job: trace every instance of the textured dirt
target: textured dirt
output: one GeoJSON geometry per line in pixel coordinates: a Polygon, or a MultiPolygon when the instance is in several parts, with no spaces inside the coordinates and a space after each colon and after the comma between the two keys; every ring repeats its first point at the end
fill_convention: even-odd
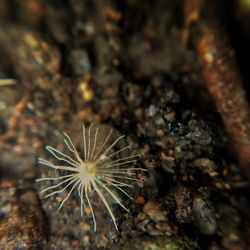
{"type": "Polygon", "coordinates": [[[60,1],[30,0],[26,1],[2,0],[0,4],[0,77],[15,79],[15,84],[0,86],[0,249],[190,249],[247,249],[249,236],[249,201],[247,197],[249,186],[237,162],[232,156],[230,146],[219,117],[204,86],[197,54],[191,46],[184,48],[181,43],[182,21],[182,1],[132,1],[84,1],[70,0],[60,1]],[[100,199],[93,199],[98,225],[97,232],[93,232],[93,226],[89,209],[85,209],[85,217],[80,217],[80,202],[77,195],[73,195],[59,212],[57,208],[62,196],[45,199],[38,191],[46,185],[34,183],[36,178],[55,173],[36,163],[38,157],[50,159],[43,146],[48,145],[64,150],[62,133],[67,132],[76,143],[80,141],[82,124],[88,125],[92,123],[105,124],[126,135],[128,141],[141,156],[136,166],[147,169],[148,173],[138,173],[138,178],[144,181],[144,185],[138,185],[130,192],[135,201],[123,200],[131,213],[127,213],[114,203],[113,209],[117,219],[119,232],[115,228],[100,199]]]}

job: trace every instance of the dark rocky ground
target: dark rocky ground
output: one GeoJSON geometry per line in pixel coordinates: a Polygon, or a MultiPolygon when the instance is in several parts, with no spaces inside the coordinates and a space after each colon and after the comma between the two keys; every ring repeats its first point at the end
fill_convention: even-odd
{"type": "Polygon", "coordinates": [[[0,85],[0,241],[0,249],[164,249],[248,249],[250,231],[249,226],[249,216],[248,183],[232,153],[220,119],[205,88],[197,55],[192,46],[183,47],[180,39],[182,28],[182,1],[103,1],[58,0],[54,1],[38,0],[17,1],[1,0],[0,5],[0,77],[17,79],[13,85],[0,85]],[[137,165],[148,170],[146,174],[139,173],[139,178],[145,181],[143,186],[136,185],[132,193],[136,202],[124,201],[131,212],[126,214],[119,206],[112,206],[117,218],[119,230],[117,232],[101,202],[95,201],[98,224],[97,232],[93,232],[90,214],[86,210],[86,216],[81,220],[78,196],[72,196],[61,211],[57,211],[59,197],[43,199],[39,192],[43,185],[37,185],[34,180],[49,171],[37,164],[37,156],[48,157],[44,150],[46,144],[62,149],[62,131],[68,132],[75,141],[81,136],[79,132],[83,123],[88,125],[92,122],[112,126],[127,137],[141,155],[137,165]]]}

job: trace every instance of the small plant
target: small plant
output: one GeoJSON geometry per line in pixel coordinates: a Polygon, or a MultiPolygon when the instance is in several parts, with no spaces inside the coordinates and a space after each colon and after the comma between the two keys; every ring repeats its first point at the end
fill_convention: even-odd
{"type": "Polygon", "coordinates": [[[67,172],[68,174],[55,178],[50,177],[46,178],[37,179],[36,182],[45,181],[55,181],[60,183],[50,186],[42,190],[41,192],[53,191],[46,195],[45,198],[65,192],[69,190],[66,196],[60,204],[58,209],[60,210],[68,199],[74,190],[77,190],[81,203],[81,216],[83,216],[83,208],[85,205],[84,199],[87,203],[92,215],[94,226],[94,231],[96,231],[96,221],[91,199],[89,193],[93,191],[97,194],[104,204],[108,211],[117,230],[116,220],[111,207],[106,198],[103,192],[105,192],[121,206],[124,210],[128,211],[113,190],[113,188],[124,194],[131,199],[133,198],[123,189],[126,187],[133,187],[133,182],[142,182],[136,176],[135,170],[140,170],[145,171],[145,169],[132,167],[128,164],[136,163],[137,154],[119,157],[122,153],[128,150],[131,146],[124,146],[118,150],[114,150],[115,146],[126,136],[123,135],[118,137],[112,141],[111,138],[113,132],[112,128],[106,137],[99,134],[99,127],[93,128],[92,124],[87,130],[83,124],[83,158],[81,156],[72,142],[71,138],[64,132],[65,137],[64,141],[68,149],[72,153],[73,157],[69,156],[50,146],[46,146],[46,150],[52,154],[56,159],[64,163],[64,165],[55,165],[45,159],[39,158],[39,163],[54,169],[59,170],[60,174],[67,172]],[[130,184],[126,183],[130,180],[130,184]]]}

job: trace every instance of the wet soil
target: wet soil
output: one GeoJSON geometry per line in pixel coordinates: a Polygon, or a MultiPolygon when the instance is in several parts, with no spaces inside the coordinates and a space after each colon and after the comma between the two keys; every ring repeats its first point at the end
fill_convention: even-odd
{"type": "Polygon", "coordinates": [[[239,165],[232,155],[231,147],[221,121],[205,88],[197,54],[192,46],[183,47],[180,39],[183,26],[182,1],[126,1],[30,0],[26,1],[2,0],[0,4],[0,77],[15,79],[13,84],[0,86],[0,249],[199,249],[247,249],[249,245],[249,216],[248,183],[239,165]],[[81,130],[83,123],[87,126],[92,123],[107,125],[126,135],[127,140],[141,156],[135,166],[147,169],[147,173],[138,173],[138,178],[144,181],[143,185],[136,184],[131,193],[135,201],[123,200],[130,212],[126,212],[116,204],[112,206],[117,220],[118,232],[103,204],[97,198],[93,201],[98,225],[97,232],[93,232],[93,225],[89,209],[86,208],[84,218],[80,216],[80,201],[74,194],[59,212],[57,208],[62,196],[45,198],[39,192],[46,184],[36,184],[34,179],[54,173],[36,162],[39,157],[50,159],[44,148],[46,144],[64,151],[62,132],[67,132],[75,142],[81,138],[81,130]]]}

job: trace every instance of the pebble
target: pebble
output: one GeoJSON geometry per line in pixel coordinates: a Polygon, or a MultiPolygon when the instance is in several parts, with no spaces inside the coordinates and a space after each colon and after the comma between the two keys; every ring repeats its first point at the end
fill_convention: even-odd
{"type": "Polygon", "coordinates": [[[193,201],[193,210],[196,224],[201,233],[205,234],[206,235],[212,235],[216,232],[217,226],[215,215],[211,206],[208,202],[200,197],[195,197],[193,201]]]}
{"type": "Polygon", "coordinates": [[[167,221],[167,213],[166,211],[162,211],[159,203],[152,201],[148,201],[145,205],[143,210],[152,220],[156,222],[163,221],[167,221]]]}

